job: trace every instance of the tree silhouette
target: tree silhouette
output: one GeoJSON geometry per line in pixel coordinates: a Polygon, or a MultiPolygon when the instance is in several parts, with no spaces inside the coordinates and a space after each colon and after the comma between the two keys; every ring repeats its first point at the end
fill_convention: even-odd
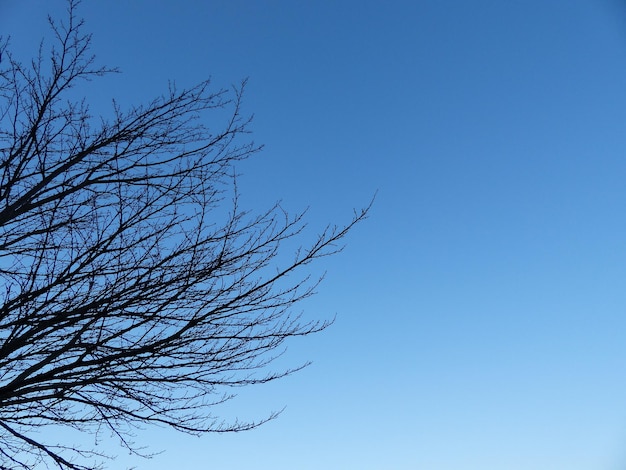
{"type": "Polygon", "coordinates": [[[69,1],[66,21],[50,20],[55,45],[25,66],[12,55],[5,40],[0,46],[0,361],[0,468],[31,468],[43,462],[65,469],[92,469],[103,455],[92,449],[43,441],[37,431],[52,425],[96,433],[109,429],[130,451],[139,452],[131,440],[137,426],[154,423],[191,433],[238,431],[253,428],[262,422],[225,422],[211,414],[214,405],[231,398],[230,387],[262,383],[285,376],[297,369],[274,371],[266,369],[290,337],[307,335],[325,329],[327,322],[302,322],[290,307],[311,294],[318,282],[305,274],[308,263],[339,251],[337,243],[368,211],[358,211],[346,226],[326,228],[314,241],[288,258],[282,247],[302,235],[303,215],[289,216],[278,204],[257,214],[243,211],[238,204],[233,165],[260,149],[244,139],[249,121],[239,113],[244,83],[230,90],[212,91],[208,81],[183,91],[171,86],[167,93],[145,105],[125,109],[115,102],[110,118],[92,118],[86,100],[73,100],[75,86],[115,70],[97,67],[90,53],[90,40],[76,14],[77,1],[69,1]],[[206,125],[206,112],[228,110],[229,116],[218,132],[206,125]]]}

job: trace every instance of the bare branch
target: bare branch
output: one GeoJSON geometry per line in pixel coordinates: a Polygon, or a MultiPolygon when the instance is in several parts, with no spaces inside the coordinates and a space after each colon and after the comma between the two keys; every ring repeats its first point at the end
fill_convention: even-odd
{"type": "Polygon", "coordinates": [[[63,469],[91,469],[78,461],[101,456],[94,451],[39,441],[33,437],[36,429],[61,425],[88,432],[108,427],[130,451],[139,452],[132,440],[133,429],[150,422],[190,433],[242,431],[266,422],[227,422],[212,415],[213,408],[233,397],[230,388],[273,381],[302,368],[274,371],[267,368],[283,350],[287,339],[324,330],[329,323],[305,321],[291,311],[294,304],[311,295],[320,280],[310,279],[305,270],[312,261],[341,251],[341,241],[353,226],[366,217],[368,208],[358,212],[346,226],[328,228],[287,262],[284,253],[285,242],[299,239],[304,227],[304,214],[290,216],[278,204],[259,214],[240,209],[233,165],[260,150],[246,139],[249,120],[240,113],[245,81],[235,89],[213,91],[208,80],[183,91],[171,86],[167,93],[142,106],[125,109],[115,102],[111,119],[93,119],[86,101],[71,101],[68,91],[79,84],[115,70],[97,66],[89,51],[90,39],[76,15],[77,1],[68,1],[68,19],[64,24],[50,20],[55,42],[46,59],[43,46],[30,66],[21,65],[11,54],[5,42],[0,41],[0,331],[0,468],[30,468],[39,462],[50,462],[63,469]],[[231,115],[218,130],[207,127],[207,113],[227,109],[231,115]]]}

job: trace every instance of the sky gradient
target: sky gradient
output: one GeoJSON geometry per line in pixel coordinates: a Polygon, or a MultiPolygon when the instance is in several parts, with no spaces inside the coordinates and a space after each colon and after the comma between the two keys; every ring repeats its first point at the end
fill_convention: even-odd
{"type": "MultiPolygon", "coordinates": [[[[159,429],[147,429],[137,440],[163,453],[148,461],[121,454],[111,468],[168,469],[529,470],[620,470],[626,466],[626,6],[617,0],[270,1],[120,1],[88,0],[78,9],[93,37],[93,51],[101,63],[119,67],[124,72],[85,89],[95,106],[106,107],[111,97],[129,105],[144,102],[166,90],[169,79],[184,88],[211,76],[217,89],[249,77],[244,111],[254,114],[253,137],[265,150],[239,167],[242,204],[261,210],[277,200],[294,213],[308,207],[311,236],[329,223],[342,223],[377,194],[370,217],[350,234],[345,251],[315,267],[313,273],[328,272],[317,296],[300,305],[308,318],[337,318],[326,332],[291,344],[278,365],[296,365],[311,359],[314,365],[279,382],[241,391],[239,398],[217,413],[255,419],[285,407],[280,418],[248,433],[194,438],[159,429]]],[[[47,34],[46,13],[62,18],[64,0],[0,0],[0,35],[11,34],[14,51],[26,59],[35,52],[41,36],[47,34]]]]}

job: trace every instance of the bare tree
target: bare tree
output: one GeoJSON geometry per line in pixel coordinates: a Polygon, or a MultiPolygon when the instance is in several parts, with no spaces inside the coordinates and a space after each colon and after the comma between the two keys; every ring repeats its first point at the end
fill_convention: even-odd
{"type": "Polygon", "coordinates": [[[31,468],[45,462],[63,469],[91,469],[102,456],[94,450],[40,440],[36,431],[49,426],[64,426],[95,433],[108,428],[130,451],[139,451],[130,439],[139,425],[154,423],[191,433],[238,431],[253,428],[261,422],[225,422],[212,415],[213,406],[230,398],[229,388],[275,380],[296,370],[268,371],[266,366],[282,351],[286,339],[316,332],[328,326],[325,322],[304,322],[291,312],[294,304],[310,295],[318,282],[307,278],[306,266],[314,260],[338,251],[337,243],[368,211],[358,211],[346,226],[326,228],[316,240],[290,257],[284,256],[283,242],[297,240],[303,229],[303,215],[289,216],[278,204],[259,214],[249,213],[238,207],[233,164],[255,153],[259,148],[244,140],[249,120],[239,114],[243,85],[230,90],[211,91],[208,81],[183,91],[170,86],[169,92],[145,105],[125,110],[115,102],[109,119],[92,117],[86,101],[72,101],[74,86],[114,71],[97,67],[89,51],[90,39],[76,15],[76,2],[70,0],[66,22],[50,21],[55,45],[25,66],[12,55],[5,40],[0,47],[0,339],[0,468],[31,468]],[[206,112],[229,109],[229,118],[217,132],[206,126],[206,112]]]}

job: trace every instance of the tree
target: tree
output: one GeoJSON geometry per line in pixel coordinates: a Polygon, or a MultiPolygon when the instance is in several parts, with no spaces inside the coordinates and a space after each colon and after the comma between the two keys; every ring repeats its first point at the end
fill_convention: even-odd
{"type": "Polygon", "coordinates": [[[11,54],[6,40],[0,44],[0,415],[0,468],[31,468],[41,461],[65,469],[91,469],[102,455],[94,450],[39,440],[37,430],[50,426],[63,426],[96,433],[104,429],[116,434],[127,449],[138,452],[131,439],[138,426],[154,423],[190,433],[238,431],[258,426],[261,422],[225,422],[212,415],[213,406],[231,398],[230,388],[275,380],[300,368],[276,371],[267,368],[290,337],[310,335],[327,327],[327,322],[305,322],[292,313],[292,306],[312,293],[318,283],[307,276],[306,267],[314,260],[340,251],[338,243],[352,227],[366,216],[367,210],[358,211],[346,226],[328,226],[314,241],[287,259],[283,242],[299,240],[304,224],[303,213],[290,217],[278,204],[257,214],[239,208],[234,165],[260,149],[245,139],[249,121],[241,115],[242,86],[213,92],[208,81],[183,91],[171,86],[166,94],[146,104],[125,109],[115,102],[110,117],[94,119],[85,100],[71,100],[77,85],[115,71],[97,66],[90,52],[90,40],[76,14],[77,1],[69,0],[67,21],[50,21],[55,42],[48,55],[42,52],[26,67],[11,54]],[[207,112],[228,109],[229,117],[218,132],[205,125],[207,112]]]}

